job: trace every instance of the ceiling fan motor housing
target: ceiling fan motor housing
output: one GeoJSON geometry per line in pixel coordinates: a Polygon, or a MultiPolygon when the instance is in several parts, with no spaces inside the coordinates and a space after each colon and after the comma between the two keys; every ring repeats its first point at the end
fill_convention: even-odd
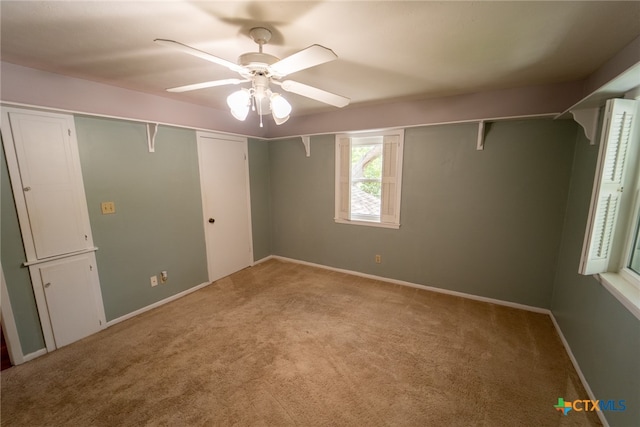
{"type": "Polygon", "coordinates": [[[248,69],[254,74],[261,72],[268,76],[272,75],[269,66],[279,61],[279,58],[269,54],[264,53],[250,52],[241,55],[238,59],[238,64],[248,69]]]}

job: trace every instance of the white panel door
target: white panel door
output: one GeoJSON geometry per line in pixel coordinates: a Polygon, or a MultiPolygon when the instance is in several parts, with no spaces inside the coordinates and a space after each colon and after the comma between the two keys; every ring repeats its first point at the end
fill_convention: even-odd
{"type": "Polygon", "coordinates": [[[24,113],[10,112],[9,116],[20,173],[21,184],[28,213],[29,222],[37,259],[75,252],[89,247],[86,214],[86,205],[75,141],[71,138],[72,119],[68,117],[34,112],[24,113]]]}
{"type": "Polygon", "coordinates": [[[46,303],[56,347],[59,348],[99,331],[102,324],[101,296],[94,294],[99,289],[95,285],[97,275],[91,261],[93,257],[91,253],[40,264],[38,267],[46,299],[46,303]]]}
{"type": "Polygon", "coordinates": [[[198,147],[206,245],[209,280],[215,281],[251,265],[253,261],[249,193],[247,150],[246,140],[221,139],[212,134],[198,132],[198,147]]]}

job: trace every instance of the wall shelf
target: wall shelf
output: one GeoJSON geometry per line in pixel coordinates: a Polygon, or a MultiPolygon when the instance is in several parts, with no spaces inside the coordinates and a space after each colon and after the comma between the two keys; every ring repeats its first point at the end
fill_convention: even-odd
{"type": "Polygon", "coordinates": [[[310,136],[308,135],[302,135],[301,138],[305,149],[306,157],[310,157],[310,136]]]}
{"type": "Polygon", "coordinates": [[[148,149],[150,153],[155,152],[155,138],[157,134],[158,127],[158,123],[147,123],[146,128],[147,126],[147,133],[148,149]]]}

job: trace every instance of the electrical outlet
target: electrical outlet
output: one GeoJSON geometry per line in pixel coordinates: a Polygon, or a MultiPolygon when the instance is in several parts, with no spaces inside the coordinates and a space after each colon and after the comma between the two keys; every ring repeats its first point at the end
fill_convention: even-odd
{"type": "Polygon", "coordinates": [[[155,276],[151,276],[150,279],[151,286],[154,287],[158,285],[158,281],[157,276],[153,275],[155,276]]]}
{"type": "Polygon", "coordinates": [[[114,202],[102,202],[101,205],[101,210],[103,215],[108,214],[114,214],[115,212],[115,206],[114,202]]]}
{"type": "Polygon", "coordinates": [[[162,271],[161,274],[160,278],[162,283],[166,283],[168,280],[168,272],[166,271],[162,271]]]}
{"type": "Polygon", "coordinates": [[[375,263],[380,264],[381,262],[381,255],[377,255],[379,254],[375,255],[375,263]]]}

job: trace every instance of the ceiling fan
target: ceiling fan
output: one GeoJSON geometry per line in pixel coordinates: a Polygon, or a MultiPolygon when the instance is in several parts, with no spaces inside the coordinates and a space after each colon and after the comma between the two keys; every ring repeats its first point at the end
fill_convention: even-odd
{"type": "Polygon", "coordinates": [[[337,59],[337,55],[331,49],[315,44],[308,47],[283,59],[263,52],[263,47],[271,38],[271,31],[262,27],[258,27],[250,29],[249,36],[259,45],[259,51],[241,54],[237,64],[173,40],[159,39],[153,40],[157,43],[226,67],[240,74],[241,78],[233,78],[192,84],[166,89],[170,92],[181,92],[226,85],[235,85],[247,82],[251,83],[251,88],[242,88],[228,96],[227,103],[233,116],[240,121],[245,120],[250,109],[257,112],[260,118],[260,126],[263,127],[262,116],[271,113],[276,124],[280,125],[288,120],[292,109],[288,101],[278,93],[270,91],[270,83],[279,86],[284,90],[340,108],[349,104],[349,98],[292,80],[280,80],[287,75],[337,59]]]}

